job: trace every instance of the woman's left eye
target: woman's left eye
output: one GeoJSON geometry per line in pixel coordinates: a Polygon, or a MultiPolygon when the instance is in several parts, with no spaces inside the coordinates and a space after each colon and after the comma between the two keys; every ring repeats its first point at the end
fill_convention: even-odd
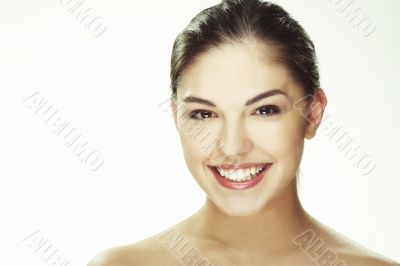
{"type": "Polygon", "coordinates": [[[274,106],[263,106],[259,108],[258,108],[255,113],[256,114],[263,116],[271,116],[276,115],[280,113],[280,109],[278,107],[274,106]]]}

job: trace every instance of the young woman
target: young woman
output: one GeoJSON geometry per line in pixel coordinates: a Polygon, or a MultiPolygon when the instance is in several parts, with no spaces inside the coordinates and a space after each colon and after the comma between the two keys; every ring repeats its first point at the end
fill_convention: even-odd
{"type": "Polygon", "coordinates": [[[299,167],[303,155],[304,140],[313,138],[322,119],[327,100],[320,84],[314,46],[306,32],[285,10],[274,4],[257,0],[226,0],[199,13],[174,41],[171,62],[171,104],[186,163],[196,181],[206,194],[205,205],[191,216],[159,234],[130,245],[109,249],[96,256],[89,264],[90,266],[157,265],[230,265],[256,266],[279,265],[361,265],[400,265],[364,248],[320,223],[306,212],[299,201],[296,187],[299,167]]]}

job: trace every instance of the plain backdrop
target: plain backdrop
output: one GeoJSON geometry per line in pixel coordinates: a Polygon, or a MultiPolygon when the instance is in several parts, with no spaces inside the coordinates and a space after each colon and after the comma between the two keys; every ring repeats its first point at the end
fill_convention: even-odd
{"type": "MultiPolygon", "coordinates": [[[[97,13],[96,26],[107,27],[102,35],[94,37],[94,26],[89,30],[68,8],[68,0],[0,0],[0,11],[0,260],[2,265],[51,265],[26,239],[45,240],[72,265],[85,265],[98,251],[114,246],[135,242],[160,232],[192,214],[204,203],[205,195],[186,168],[178,136],[166,104],[169,94],[169,62],[173,40],[194,15],[219,1],[158,0],[148,1],[126,1],[85,0],[83,4],[97,13]],[[67,122],[87,141],[105,163],[94,172],[88,163],[80,159],[53,130],[41,112],[36,113],[28,101],[37,95],[46,100],[62,121],[67,122]]],[[[305,208],[319,220],[365,246],[400,262],[400,176],[398,170],[400,135],[398,102],[400,77],[398,73],[400,57],[398,50],[400,46],[398,13],[400,2],[395,0],[377,1],[353,1],[351,8],[356,9],[366,18],[361,26],[377,27],[368,37],[336,8],[339,1],[323,0],[296,1],[292,0],[276,0],[301,23],[310,35],[317,49],[322,86],[328,98],[326,113],[332,124],[322,126],[314,139],[306,141],[300,176],[300,195],[305,208]],[[376,168],[367,176],[340,150],[324,128],[333,124],[353,140],[376,168]]]]}

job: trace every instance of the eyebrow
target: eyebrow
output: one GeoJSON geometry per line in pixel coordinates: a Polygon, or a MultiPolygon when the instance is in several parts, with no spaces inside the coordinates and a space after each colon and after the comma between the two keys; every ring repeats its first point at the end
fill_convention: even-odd
{"type": "MultiPolygon", "coordinates": [[[[274,95],[278,95],[280,94],[285,96],[289,99],[290,99],[287,93],[282,90],[278,89],[274,89],[259,94],[246,101],[245,106],[248,106],[253,104],[265,98],[270,97],[274,95]]],[[[198,103],[206,105],[213,107],[216,107],[216,104],[208,100],[204,99],[194,96],[186,96],[182,101],[186,103],[198,103]]]]}

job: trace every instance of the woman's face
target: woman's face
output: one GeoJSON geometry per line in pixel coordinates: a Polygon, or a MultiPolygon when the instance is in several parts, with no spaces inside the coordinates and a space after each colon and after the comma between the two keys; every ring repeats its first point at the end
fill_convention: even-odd
{"type": "Polygon", "coordinates": [[[256,46],[248,45],[225,45],[218,48],[213,48],[202,55],[184,71],[177,93],[177,102],[172,102],[175,121],[182,145],[185,160],[191,173],[201,187],[218,208],[228,214],[241,216],[255,213],[280,194],[295,177],[302,157],[304,139],[306,135],[307,121],[293,104],[305,97],[301,87],[292,80],[284,66],[267,62],[256,46]],[[258,165],[265,166],[261,174],[254,173],[258,165]],[[276,89],[276,94],[255,97],[276,89]],[[224,173],[217,171],[223,169],[224,173]]]}

